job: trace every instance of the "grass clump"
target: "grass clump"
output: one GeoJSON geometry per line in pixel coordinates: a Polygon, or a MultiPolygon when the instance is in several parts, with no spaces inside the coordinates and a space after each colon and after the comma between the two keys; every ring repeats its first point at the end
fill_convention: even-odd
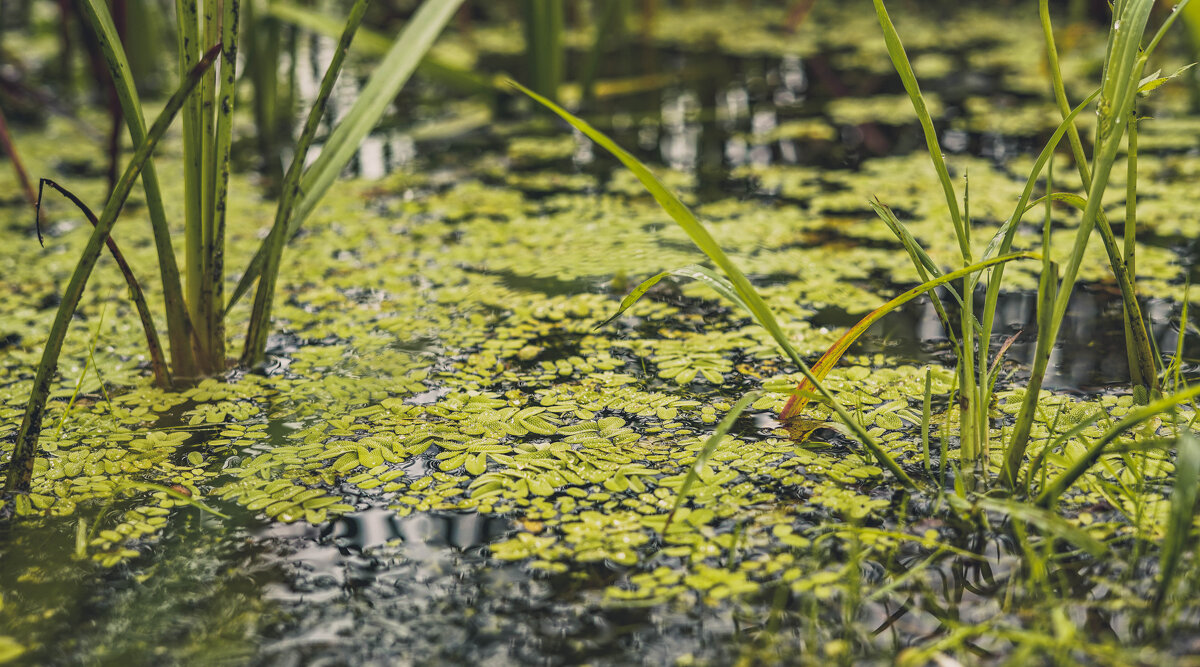
{"type": "MultiPolygon", "coordinates": [[[[1136,208],[1136,131],[1132,127],[1136,97],[1150,93],[1171,77],[1142,77],[1148,59],[1178,14],[1171,14],[1143,49],[1141,45],[1149,21],[1153,0],[1128,0],[1115,4],[1100,89],[1072,109],[1067,105],[1045,1],[1040,5],[1054,90],[1063,119],[1035,163],[1013,213],[981,250],[972,233],[968,192],[960,203],[925,100],[902,43],[882,0],[873,1],[890,57],[916,112],[949,212],[951,230],[958,245],[961,267],[944,273],[886,205],[875,200],[871,206],[899,240],[923,281],[921,285],[879,307],[853,327],[811,369],[786,337],[765,301],[696,217],[643,164],[603,134],[543,96],[518,84],[512,85],[558,115],[620,160],[718,268],[719,272],[698,265],[661,273],[640,284],[620,305],[618,316],[664,277],[672,274],[701,281],[748,312],[771,336],[804,377],[780,415],[784,421],[795,420],[811,398],[826,403],[869,453],[903,485],[915,489],[916,482],[870,435],[865,428],[820,382],[855,340],[884,315],[916,296],[929,293],[957,357],[958,457],[954,479],[959,498],[998,481],[1011,492],[1017,491],[1044,377],[1092,231],[1099,230],[1121,290],[1133,395],[1141,407],[1111,425],[1060,476],[1041,482],[1032,504],[1048,508],[1093,465],[1121,434],[1200,394],[1200,388],[1186,388],[1164,398],[1160,391],[1158,373],[1133,279],[1136,208]],[[997,305],[1006,263],[1021,258],[1041,261],[1037,307],[1038,332],[1033,367],[1016,422],[998,445],[1001,463],[993,479],[990,410],[1002,358],[1015,336],[994,347],[992,341],[997,305]],[[1127,228],[1124,249],[1118,247],[1100,205],[1127,129],[1130,129],[1127,228]],[[1083,213],[1070,256],[1062,267],[1050,260],[1049,207],[1052,201],[1069,201],[1083,213]],[[1086,194],[1052,192],[1048,166],[1062,137],[1069,137],[1086,194]],[[1011,252],[1015,233],[1024,216],[1040,202],[1047,206],[1041,252],[1011,252]],[[1074,119],[1098,99],[1097,138],[1090,163],[1085,159],[1074,119]],[[1043,169],[1047,171],[1047,196],[1030,202],[1043,169]],[[957,306],[957,322],[934,289],[941,286],[957,306]],[[974,305],[978,288],[983,287],[983,308],[974,305]]],[[[731,423],[726,421],[695,462],[699,467],[731,423]]],[[[1027,484],[1037,476],[1044,457],[1035,458],[1024,471],[1027,484]]],[[[927,424],[922,439],[926,470],[930,472],[927,424]]],[[[1099,412],[1067,432],[1076,433],[1096,422],[1099,412]]],[[[734,414],[750,405],[744,400],[735,407],[734,414]]]]}
{"type": "MultiPolygon", "coordinates": [[[[83,7],[112,75],[136,150],[121,181],[111,194],[63,298],[37,372],[4,487],[6,491],[28,491],[45,407],[66,331],[98,256],[137,178],[141,175],[150,213],[163,288],[172,364],[156,360],[160,385],[185,384],[226,370],[225,313],[259,280],[242,360],[246,365],[262,362],[270,327],[271,307],[284,244],[306,219],[353,156],[357,146],[378,121],[462,1],[425,1],[392,45],[357,100],[330,135],[319,157],[310,166],[305,163],[334,84],[368,1],[356,0],[344,25],[339,43],[298,141],[284,183],[273,226],[230,297],[225,298],[225,230],[240,13],[238,0],[182,0],[177,5],[178,62],[185,81],[148,133],[125,52],[105,2],[88,0],[83,7]],[[153,149],[178,112],[184,116],[185,281],[181,279],[152,156],[153,149]],[[200,44],[217,44],[201,57],[200,44]]],[[[148,339],[156,339],[152,321],[144,319],[148,339]]]]}

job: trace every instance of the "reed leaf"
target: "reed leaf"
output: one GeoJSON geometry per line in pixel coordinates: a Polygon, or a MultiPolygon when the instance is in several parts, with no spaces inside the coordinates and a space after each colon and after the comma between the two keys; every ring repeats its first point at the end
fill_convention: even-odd
{"type": "Polygon", "coordinates": [[[712,434],[706,441],[690,467],[682,483],[677,491],[675,501],[665,521],[662,533],[666,534],[677,512],[682,505],[691,488],[699,478],[699,472],[707,463],[737,419],[759,396],[760,392],[752,391],[741,397],[719,423],[712,434]]]}
{"type": "MultiPolygon", "coordinates": [[[[905,303],[933,289],[987,268],[1018,259],[1040,259],[1040,255],[1032,252],[1021,252],[985,260],[928,281],[901,294],[877,308],[856,323],[824,353],[818,362],[812,368],[812,373],[818,381],[823,379],[851,345],[859,338],[876,322],[884,316],[905,303]]],[[[807,379],[799,385],[780,416],[782,420],[791,419],[804,407],[808,400],[806,395],[814,388],[807,379]]]]}
{"type": "Polygon", "coordinates": [[[1177,458],[1175,464],[1175,478],[1171,496],[1169,513],[1159,563],[1160,579],[1152,605],[1153,612],[1157,615],[1173,585],[1184,550],[1192,540],[1192,529],[1200,480],[1200,441],[1191,430],[1183,430],[1176,441],[1177,458]]]}
{"type": "Polygon", "coordinates": [[[57,369],[59,356],[71,321],[96,262],[126,200],[154,149],[189,96],[213,63],[220,50],[218,45],[206,53],[184,79],[147,133],[145,140],[139,145],[113,191],[73,272],[59,306],[34,379],[26,409],[17,435],[4,486],[5,492],[27,492],[30,486],[45,407],[50,391],[50,384],[57,369]]]}
{"type": "Polygon", "coordinates": [[[224,265],[225,237],[232,136],[233,113],[235,100],[237,51],[239,42],[240,0],[222,0],[221,41],[223,45],[219,71],[220,79],[216,92],[215,123],[212,170],[212,196],[205,202],[210,207],[206,214],[206,237],[204,241],[204,252],[207,264],[206,280],[201,292],[202,298],[200,309],[206,322],[208,338],[203,347],[207,362],[203,371],[207,373],[224,371],[226,363],[224,313],[224,265]]]}
{"type": "MultiPolygon", "coordinates": [[[[305,171],[301,179],[300,194],[289,220],[285,240],[290,238],[307,218],[355,154],[361,142],[378,122],[440,33],[461,4],[463,0],[425,0],[393,43],[391,48],[372,74],[349,111],[327,139],[319,156],[305,171]]],[[[227,308],[231,308],[261,274],[268,251],[268,238],[259,248],[229,299],[227,308]]]]}
{"type": "Polygon", "coordinates": [[[257,289],[242,358],[242,364],[251,365],[263,361],[271,322],[271,310],[283,249],[287,239],[287,229],[297,198],[301,196],[300,182],[308,152],[316,136],[330,96],[352,41],[367,7],[368,0],[357,0],[351,11],[330,63],[325,73],[316,99],[311,107],[304,127],[295,149],[292,161],[284,178],[274,223],[266,241],[267,252],[257,289]]]}
{"type": "MultiPolygon", "coordinates": [[[[192,322],[187,311],[179,270],[164,209],[162,194],[154,162],[151,158],[142,169],[142,182],[155,245],[163,294],[172,366],[178,374],[187,377],[195,374],[192,344],[192,322]]],[[[141,103],[126,54],[105,0],[84,0],[81,4],[83,13],[98,41],[109,70],[133,145],[138,147],[146,140],[147,131],[141,103]]],[[[193,64],[199,59],[198,45],[193,45],[196,51],[193,64]]],[[[180,69],[181,78],[189,69],[180,69]]]]}
{"type": "Polygon", "coordinates": [[[906,486],[915,489],[915,484],[894,459],[878,445],[865,429],[820,383],[798,352],[790,342],[767,305],[743,273],[732,261],[695,215],[669,190],[654,175],[646,166],[604,134],[550,100],[518,83],[510,81],[511,85],[554,113],[610,153],[629,169],[673,220],[686,232],[696,246],[710,258],[725,275],[758,324],[765,329],[840,418],[860,439],[864,447],[870,452],[906,486]]]}

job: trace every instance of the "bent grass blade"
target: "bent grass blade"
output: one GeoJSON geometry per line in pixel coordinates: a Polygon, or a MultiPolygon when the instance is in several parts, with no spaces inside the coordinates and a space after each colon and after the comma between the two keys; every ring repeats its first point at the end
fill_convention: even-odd
{"type": "MultiPolygon", "coordinates": [[[[124,277],[142,325],[156,383],[161,388],[169,388],[172,383],[172,378],[165,359],[162,346],[141,286],[115,240],[110,235],[105,241],[106,245],[124,277]]],[[[76,196],[51,179],[44,178],[40,180],[37,202],[37,210],[40,215],[43,188],[48,185],[72,202],[85,216],[94,228],[99,225],[99,221],[93,211],[76,196]]]]}
{"type": "MultiPolygon", "coordinates": [[[[899,306],[939,286],[988,268],[1019,259],[1040,259],[1040,255],[1032,252],[1020,252],[984,260],[926,282],[899,295],[868,314],[852,327],[824,353],[818,362],[812,368],[812,373],[818,381],[823,379],[851,345],[867,331],[871,325],[899,306]]],[[[780,414],[780,420],[787,420],[795,417],[808,402],[807,395],[814,387],[806,377],[780,414]]]]}
{"type": "Polygon", "coordinates": [[[867,432],[866,428],[854,418],[812,374],[811,370],[788,339],[769,308],[745,275],[732,261],[708,231],[689,209],[655,177],[646,166],[604,134],[545,97],[514,81],[509,81],[510,85],[553,112],[615,157],[631,171],[665,211],[688,235],[696,246],[710,258],[725,275],[758,324],[765,329],[840,418],[854,433],[866,448],[907,487],[915,489],[915,484],[889,454],[881,448],[867,432]]]}

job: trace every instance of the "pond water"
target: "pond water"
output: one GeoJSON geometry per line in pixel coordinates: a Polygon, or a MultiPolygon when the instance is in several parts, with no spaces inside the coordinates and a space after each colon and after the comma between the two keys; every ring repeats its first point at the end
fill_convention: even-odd
{"type": "MultiPolygon", "coordinates": [[[[830,375],[828,386],[928,491],[906,492],[819,405],[808,408],[813,435],[797,440],[775,419],[787,396],[764,394],[720,443],[670,526],[666,522],[690,466],[720,419],[748,389],[791,387],[800,375],[742,311],[699,284],[663,281],[623,317],[596,329],[643,278],[704,259],[634,178],[604,152],[513,95],[469,100],[433,81],[416,81],[286,253],[269,363],[171,393],[154,388],[121,275],[102,261],[67,340],[30,495],[0,502],[0,661],[21,664],[947,664],[1019,661],[1178,665],[1200,653],[1194,551],[1182,559],[1180,593],[1151,613],[1175,464],[1170,449],[1126,447],[1083,478],[1052,513],[1023,513],[995,498],[961,506],[932,488],[954,489],[957,411],[947,410],[954,376],[948,342],[928,299],[913,301],[875,326],[830,375]],[[922,455],[924,384],[932,387],[929,456],[922,455]]],[[[820,3],[793,35],[773,3],[662,4],[650,28],[613,44],[598,61],[599,93],[580,113],[648,163],[699,215],[760,289],[799,351],[813,360],[867,312],[918,281],[910,261],[867,203],[875,195],[894,209],[942,267],[957,261],[944,200],[873,14],[820,3]]],[[[895,11],[956,179],[969,178],[971,217],[981,240],[1009,216],[1035,152],[1057,125],[1035,13],[1023,6],[923,14],[904,4],[895,11]]],[[[1138,277],[1153,340],[1164,355],[1174,355],[1200,224],[1193,183],[1200,168],[1200,127],[1186,83],[1170,83],[1145,102],[1141,132],[1138,277]]],[[[1056,474],[1130,409],[1119,294],[1096,241],[1052,359],[1030,454],[1042,452],[1057,435],[1100,411],[1100,422],[1049,449],[1046,468],[1056,474]]],[[[49,204],[46,247],[39,251],[21,200],[3,197],[0,224],[17,241],[0,248],[0,448],[7,459],[59,293],[84,242],[86,222],[63,204],[49,204]]],[[[54,176],[96,207],[105,193],[103,143],[87,139],[103,115],[84,108],[77,119],[11,114],[30,172],[54,176]]],[[[1010,430],[1033,353],[1037,262],[1009,267],[995,344],[1019,332],[1000,367],[993,440],[1010,430]]],[[[439,53],[486,71],[520,71],[519,27],[482,21],[444,36],[439,53]]],[[[244,267],[273,214],[253,173],[235,174],[227,264],[244,267]]],[[[1069,91],[1091,90],[1104,54],[1104,34],[1093,25],[1073,24],[1062,58],[1069,91]]],[[[140,192],[113,233],[135,267],[148,277],[155,263],[140,192]]],[[[1054,254],[1067,253],[1079,216],[1054,209],[1054,254]]],[[[568,73],[587,65],[590,32],[569,30],[568,73]]],[[[163,182],[179,183],[179,136],[161,149],[163,182]]],[[[1106,210],[1123,219],[1124,170],[1115,170],[1106,210]]],[[[1185,335],[1179,377],[1195,378],[1198,347],[1185,335]]],[[[1078,187],[1064,154],[1053,176],[1058,188],[1078,187]]],[[[1166,419],[1140,430],[1143,440],[1174,435],[1166,419]]],[[[1163,72],[1184,64],[1184,44],[1171,43],[1163,72]]],[[[249,309],[237,307],[228,328],[236,343],[249,309]]],[[[1041,242],[1038,225],[1018,234],[1021,248],[1041,242]]],[[[0,192],[16,191],[15,178],[3,168],[0,192]]],[[[324,40],[303,43],[319,64],[324,40]]]]}

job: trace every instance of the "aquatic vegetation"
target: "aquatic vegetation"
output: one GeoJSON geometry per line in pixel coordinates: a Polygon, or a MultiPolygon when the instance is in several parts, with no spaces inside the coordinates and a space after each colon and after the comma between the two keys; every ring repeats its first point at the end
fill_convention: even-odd
{"type": "MultiPolygon", "coordinates": [[[[367,4],[360,0],[354,6],[310,112],[283,183],[283,192],[271,230],[228,301],[224,296],[225,223],[239,18],[238,2],[206,3],[202,17],[198,3],[182,4],[177,18],[180,72],[195,72],[176,96],[184,110],[184,176],[187,295],[185,300],[162,204],[162,196],[150,154],[178,108],[162,115],[157,137],[146,133],[141,107],[120,40],[105,4],[86,2],[86,13],[104,52],[135,144],[141,145],[126,175],[130,183],[112,193],[57,314],[55,326],[42,358],[5,483],[5,491],[28,490],[50,379],[55,371],[68,324],[97,256],[140,171],[153,223],[175,375],[183,382],[226,370],[224,315],[257,278],[259,282],[243,355],[244,364],[262,362],[271,320],[271,307],[283,246],[316,206],[405,82],[459,3],[426,3],[399,37],[353,107],[336,127],[320,156],[309,166],[305,161],[336,78],[367,4]],[[222,58],[220,87],[203,76],[218,49],[222,58]],[[217,45],[201,60],[200,43],[214,41],[217,45]],[[199,99],[187,95],[198,85],[199,99]]],[[[158,381],[170,386],[171,375],[163,375],[158,381]]],[[[147,339],[156,338],[148,321],[147,339]]]]}
{"type": "MultiPolygon", "coordinates": [[[[166,392],[154,387],[122,275],[99,270],[63,348],[63,373],[53,381],[30,493],[0,499],[5,537],[0,547],[0,655],[45,662],[154,653],[195,663],[333,659],[367,663],[412,654],[449,662],[905,663],[1013,659],[1127,663],[1177,660],[1192,651],[1195,581],[1187,435],[1196,407],[1185,401],[1172,416],[1108,385],[1122,374],[1118,290],[1099,238],[1079,263],[1086,314],[1064,324],[1060,372],[1039,391],[1017,492],[968,493],[958,468],[959,377],[933,307],[916,296],[853,346],[819,383],[918,489],[908,491],[827,401],[810,401],[799,425],[775,421],[803,376],[744,307],[700,282],[658,281],[635,307],[598,330],[628,291],[659,269],[697,261],[687,233],[663,215],[632,171],[607,169],[578,137],[548,137],[544,125],[499,124],[470,133],[465,159],[444,136],[417,140],[412,169],[374,181],[340,181],[287,249],[265,364],[166,392]],[[1068,367],[1100,358],[1104,370],[1077,380],[1068,367]],[[1064,493],[1038,499],[1075,470],[1082,470],[1064,493]],[[1095,342],[1087,331],[1113,323],[1119,335],[1095,342]],[[113,630],[131,622],[142,630],[134,638],[113,630]]],[[[863,316],[911,285],[913,265],[869,208],[877,193],[944,272],[958,268],[957,240],[944,228],[950,212],[924,152],[906,155],[914,127],[896,126],[898,154],[850,165],[738,163],[733,180],[714,190],[692,171],[664,171],[662,176],[754,286],[798,356],[815,360],[863,316]]],[[[1177,359],[1163,386],[1183,390],[1194,352],[1170,325],[1183,305],[1192,249],[1177,238],[1196,229],[1186,210],[1192,159],[1144,140],[1155,121],[1143,121],[1139,135],[1139,283],[1154,342],[1177,359]]],[[[0,248],[5,299],[0,312],[0,435],[14,435],[58,289],[83,244],[80,218],[47,225],[47,253],[32,264],[14,248],[0,248]]],[[[991,238],[1008,218],[1034,157],[969,156],[949,150],[951,175],[969,171],[972,232],[991,238]]],[[[1021,338],[998,365],[982,465],[997,472],[1014,424],[1031,393],[1021,386],[1035,346],[1021,338]]],[[[1041,261],[1008,263],[992,349],[1031,320],[1041,261]]],[[[826,119],[773,137],[745,117],[720,128],[721,136],[841,148],[826,119]]],[[[230,196],[250,221],[271,221],[276,205],[256,200],[251,176],[232,174],[230,196]]],[[[1051,211],[1052,260],[1065,260],[1079,220],[1066,201],[1051,211]]],[[[119,239],[134,268],[155,261],[149,225],[132,225],[119,239]]],[[[230,228],[230,263],[251,260],[257,223],[230,228]]],[[[994,81],[1046,79],[1025,56],[997,65],[994,81]]],[[[1117,224],[1128,177],[1115,172],[1103,212],[1117,224]]],[[[1018,252],[1038,251],[1043,225],[1025,225],[1013,239],[1018,252]]],[[[1045,191],[1077,191],[1082,182],[1059,165],[1045,191]]],[[[744,13],[777,43],[785,41],[757,4],[744,13]]],[[[181,181],[161,159],[166,201],[181,201],[181,181]]],[[[103,156],[59,135],[65,151],[85,165],[103,156]]],[[[842,42],[831,63],[885,51],[842,42]]],[[[809,105],[780,112],[780,124],[825,108],[816,94],[809,105]]],[[[777,55],[733,60],[755,78],[777,55]]],[[[973,55],[924,43],[929,53],[960,63],[973,55]]],[[[100,196],[101,179],[79,177],[82,199],[100,196]]],[[[592,35],[568,26],[567,44],[589,49],[592,35]]],[[[829,32],[797,40],[804,47],[846,38],[829,32]]],[[[442,113],[421,88],[421,115],[442,113]]],[[[126,213],[132,221],[148,215],[136,198],[126,213]]],[[[234,309],[229,328],[242,327],[249,313],[234,309]]],[[[178,137],[167,134],[165,155],[178,155],[178,137]]],[[[151,284],[145,298],[156,307],[163,295],[151,284]]],[[[1162,112],[1166,89],[1145,103],[1162,112]]],[[[40,170],[51,149],[30,151],[40,170]]],[[[665,5],[661,17],[694,11],[665,5]]],[[[479,25],[486,40],[503,32],[479,25]]]]}

